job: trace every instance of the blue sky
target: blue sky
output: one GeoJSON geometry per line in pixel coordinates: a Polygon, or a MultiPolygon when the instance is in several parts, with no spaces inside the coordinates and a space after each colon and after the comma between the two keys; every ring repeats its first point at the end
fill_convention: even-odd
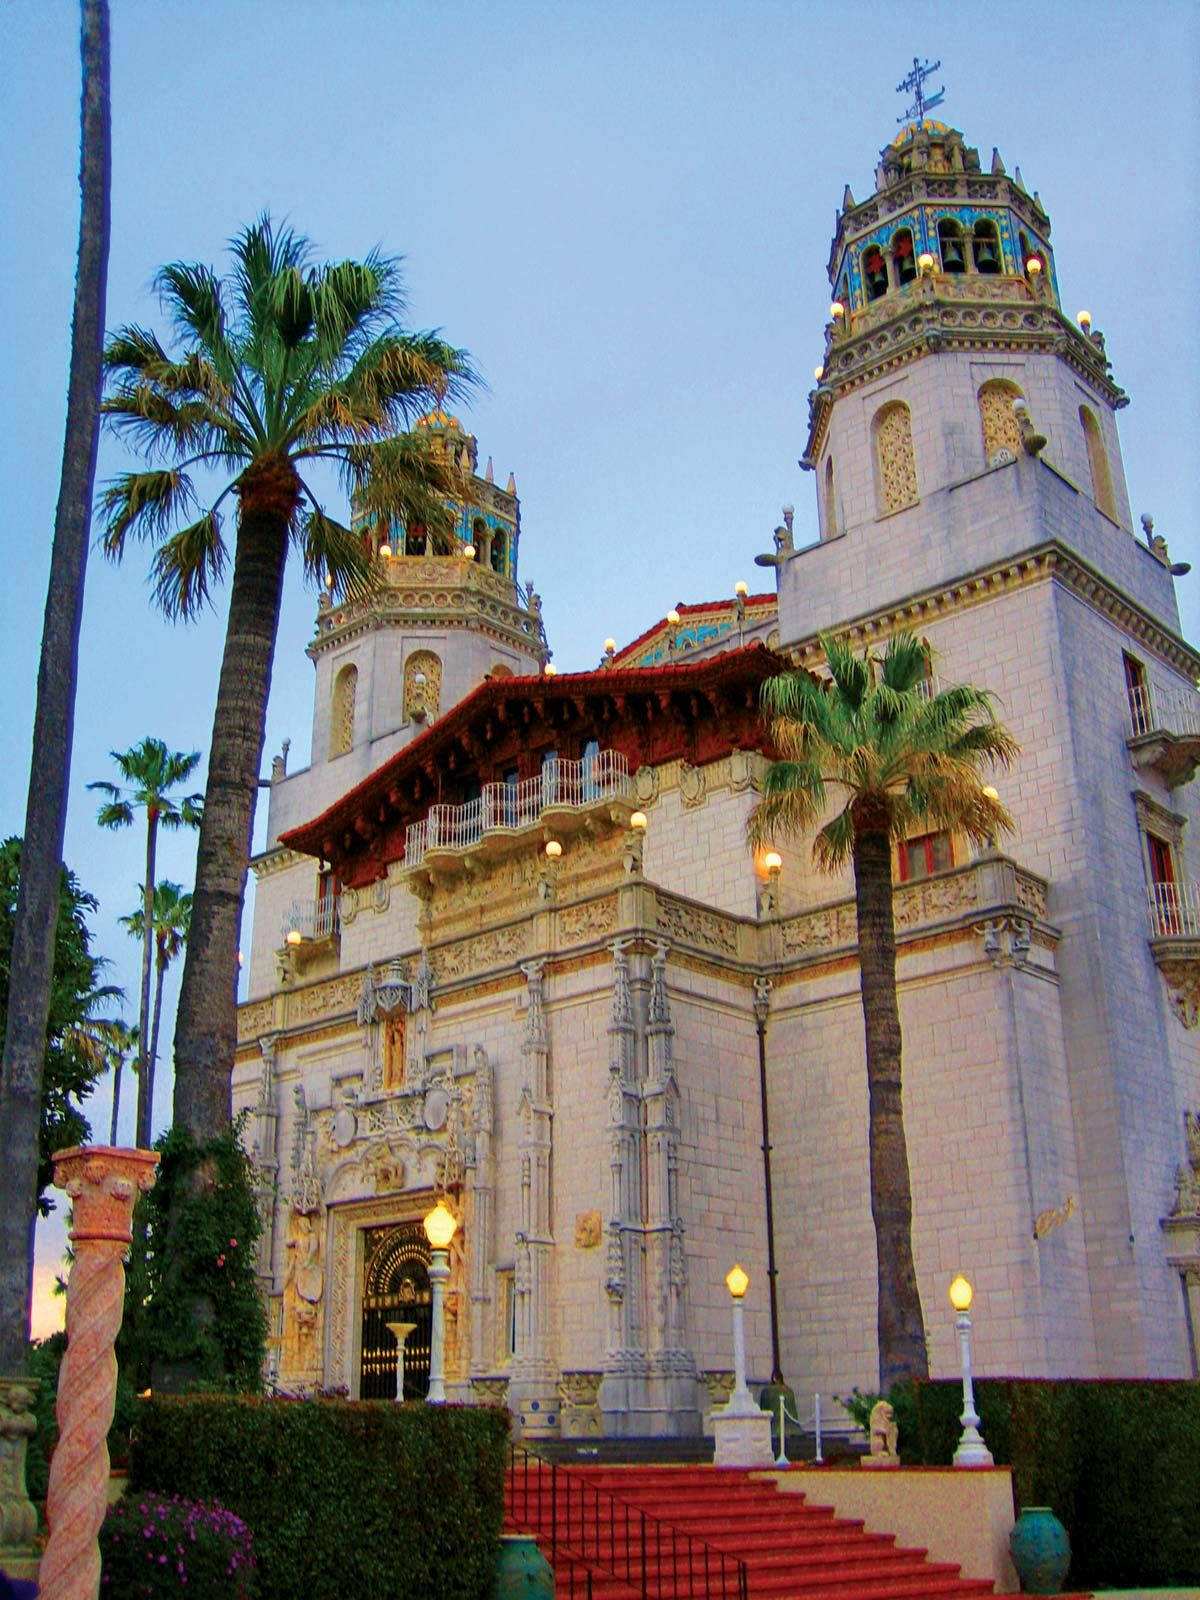
{"type": "MultiPolygon", "coordinates": [[[[356,0],[112,0],[114,163],[108,323],[157,321],[151,274],[168,259],[221,260],[224,240],[265,207],[312,237],[322,255],[358,255],[375,244],[405,256],[413,325],[436,325],[471,351],[490,387],[464,414],[502,482],[514,470],[522,500],[522,577],[537,584],[559,668],[593,665],[607,634],[626,641],[675,603],[726,596],[769,542],[783,502],[795,502],[798,543],[815,535],[815,483],[797,467],[830,294],[824,266],[844,183],[862,199],[903,104],[893,91],[916,54],[942,58],[943,114],[989,159],[993,144],[1049,209],[1065,310],[1089,307],[1132,403],[1120,423],[1134,514],[1151,511],[1175,558],[1198,563],[1179,589],[1187,634],[1200,637],[1197,291],[1200,9],[1187,0],[1049,5],[1026,15],[968,0],[956,7],[695,0],[548,4],[356,0]]],[[[7,223],[0,272],[7,382],[0,391],[6,578],[0,827],[22,829],[35,678],[61,450],[77,220],[78,98],[77,11],[67,0],[8,0],[0,11],[0,212],[7,223]]],[[[191,628],[170,628],[150,610],[141,551],[118,570],[92,559],[84,623],[67,859],[102,902],[96,941],[132,997],[138,952],[114,921],[135,902],[142,836],[99,834],[86,781],[111,775],[107,753],[155,733],[177,748],[207,748],[224,616],[220,610],[191,628]]],[[[290,735],[293,767],[308,759],[312,597],[291,581],[280,632],[265,757],[290,735]]],[[[191,844],[166,841],[160,871],[188,881],[191,844]]],[[[118,446],[104,444],[100,479],[123,463],[118,446]]],[[[107,1087],[92,1108],[97,1131],[107,1129],[107,1087]]]]}

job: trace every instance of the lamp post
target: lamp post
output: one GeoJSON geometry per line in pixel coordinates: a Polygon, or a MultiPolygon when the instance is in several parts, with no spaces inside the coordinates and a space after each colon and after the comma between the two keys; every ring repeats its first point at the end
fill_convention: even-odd
{"type": "Polygon", "coordinates": [[[432,1294],[430,1356],[430,1375],[427,1397],[428,1403],[445,1404],[444,1363],[444,1288],[450,1274],[448,1248],[458,1222],[440,1199],[436,1206],[423,1220],[423,1227],[431,1248],[429,1275],[432,1294]]]}
{"type": "Polygon", "coordinates": [[[950,1300],[957,1314],[956,1325],[960,1338],[963,1392],[962,1433],[952,1461],[955,1467],[989,1467],[994,1465],[994,1460],[979,1431],[980,1418],[976,1413],[971,1370],[970,1335],[971,1327],[970,1310],[973,1300],[973,1287],[961,1273],[952,1282],[949,1289],[950,1300]]]}
{"type": "Polygon", "coordinates": [[[732,1300],[735,1385],[728,1406],[735,1407],[747,1403],[754,1406],[746,1384],[745,1366],[744,1299],[749,1283],[749,1277],[740,1264],[735,1263],[726,1276],[725,1282],[732,1300]]]}
{"type": "Polygon", "coordinates": [[[735,1264],[726,1276],[725,1282],[732,1299],[734,1357],[734,1388],[727,1404],[711,1414],[715,1448],[715,1466],[720,1467],[770,1467],[774,1461],[771,1416],[757,1405],[747,1387],[743,1300],[749,1285],[749,1276],[739,1264],[735,1264]]]}
{"type": "Polygon", "coordinates": [[[408,1336],[417,1325],[411,1322],[396,1321],[387,1323],[386,1326],[396,1339],[397,1349],[396,1403],[402,1403],[404,1399],[405,1343],[408,1336]]]}
{"type": "Polygon", "coordinates": [[[773,1198],[766,1062],[766,1034],[770,999],[771,981],[760,977],[754,983],[754,1012],[757,1032],[761,1114],[768,1271],[769,1305],[772,1347],[771,1385],[783,1386],[783,1380],[781,1368],[773,1207],[773,1198]]]}

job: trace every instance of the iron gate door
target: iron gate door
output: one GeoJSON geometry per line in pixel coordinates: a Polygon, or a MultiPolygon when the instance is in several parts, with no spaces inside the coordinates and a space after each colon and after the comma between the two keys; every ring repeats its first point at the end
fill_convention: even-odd
{"type": "Polygon", "coordinates": [[[361,1335],[360,1399],[396,1399],[397,1343],[387,1326],[388,1322],[408,1322],[416,1325],[405,1341],[404,1400],[424,1399],[429,1383],[431,1318],[431,1293],[428,1272],[429,1248],[421,1223],[413,1222],[368,1231],[366,1239],[361,1335]]]}

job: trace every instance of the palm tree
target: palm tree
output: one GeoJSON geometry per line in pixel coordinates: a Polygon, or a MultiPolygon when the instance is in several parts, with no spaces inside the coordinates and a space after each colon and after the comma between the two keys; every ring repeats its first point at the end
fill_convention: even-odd
{"type": "Polygon", "coordinates": [[[374,565],[374,533],[395,523],[421,524],[442,541],[452,537],[451,500],[462,488],[457,468],[425,435],[406,431],[418,416],[474,381],[466,356],[433,334],[406,332],[397,321],[403,309],[398,263],[374,252],[363,261],[313,265],[308,241],[262,217],[232,241],[233,272],[224,281],[204,265],[172,264],[156,280],[178,347],[173,355],[149,331],[128,326],[111,339],[105,355],[111,386],[104,406],[111,424],[126,435],[147,465],[113,480],[101,498],[105,551],[119,559],[131,534],[157,543],[152,569],[158,601],[170,617],[190,617],[203,607],[230,562],[221,509],[231,495],[237,503],[229,611],[211,743],[193,906],[176,1026],[174,1121],[202,1143],[227,1130],[231,1117],[231,1072],[236,1039],[236,960],[283,576],[289,548],[296,546],[309,579],[329,581],[335,593],[363,593],[374,565]],[[302,472],[327,462],[335,465],[366,527],[355,530],[327,515],[302,472]],[[220,473],[211,493],[199,499],[190,474],[195,467],[220,473]]]}
{"type": "MultiPolygon", "coordinates": [[[[155,950],[155,987],[148,1053],[145,1058],[147,1108],[152,1116],[154,1086],[165,975],[170,963],[177,958],[185,946],[190,926],[192,895],[183,891],[182,886],[170,880],[162,880],[154,886],[151,927],[155,950]]],[[[144,906],[120,920],[133,937],[144,940],[146,923],[144,906]]],[[[150,1129],[148,1124],[144,1138],[139,1133],[139,1142],[148,1147],[150,1129]]]]}
{"type": "Polygon", "coordinates": [[[64,447],[41,648],[24,839],[25,850],[10,969],[10,993],[0,1081],[0,1375],[25,1371],[33,1264],[33,1230],[37,1206],[42,1087],[72,743],[79,640],[98,441],[109,229],[110,162],[109,24],[107,0],[82,0],[81,206],[64,447]]]}
{"type": "Polygon", "coordinates": [[[146,1045],[150,1038],[150,1002],[157,837],[160,826],[172,832],[184,827],[199,828],[202,819],[203,798],[198,792],[177,798],[169,791],[186,782],[200,761],[200,752],[170,752],[161,740],[148,737],[126,752],[109,752],[127,786],[123,788],[102,780],[87,785],[109,797],[96,814],[98,825],[112,829],[131,826],[139,809],[146,816],[146,853],[142,924],[143,950],[138,1023],[139,1050],[138,1071],[139,1088],[135,1138],[139,1147],[149,1148],[150,1138],[152,1074],[147,1065],[146,1045]]]}
{"type": "Polygon", "coordinates": [[[856,657],[846,642],[828,636],[821,640],[831,674],[828,683],[803,672],[786,672],[764,683],[761,698],[770,738],[780,757],[768,770],[748,827],[752,844],[763,845],[785,836],[800,838],[815,829],[813,856],[821,869],[834,873],[853,864],[869,1097],[870,1192],[877,1253],[880,1383],[884,1394],[900,1379],[928,1375],[927,1349],[911,1239],[912,1197],[902,1110],[900,1018],[897,999],[892,866],[892,847],[917,829],[959,831],[981,846],[1012,827],[1011,816],[979,779],[982,764],[1008,766],[1018,751],[1012,736],[996,722],[989,693],[965,686],[928,693],[926,649],[912,634],[894,635],[883,652],[856,657]]]}

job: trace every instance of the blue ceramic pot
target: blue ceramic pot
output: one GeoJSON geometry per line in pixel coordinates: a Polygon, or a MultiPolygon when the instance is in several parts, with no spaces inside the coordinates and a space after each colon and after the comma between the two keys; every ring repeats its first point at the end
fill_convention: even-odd
{"type": "Polygon", "coordinates": [[[501,1537],[501,1550],[489,1600],[555,1600],[555,1581],[553,1570],[538,1548],[534,1535],[503,1533],[501,1537]]]}
{"type": "Polygon", "coordinates": [[[1049,1507],[1023,1507],[1009,1537],[1011,1558],[1018,1575],[1023,1594],[1058,1595],[1070,1564],[1071,1554],[1068,1533],[1049,1507]]]}

